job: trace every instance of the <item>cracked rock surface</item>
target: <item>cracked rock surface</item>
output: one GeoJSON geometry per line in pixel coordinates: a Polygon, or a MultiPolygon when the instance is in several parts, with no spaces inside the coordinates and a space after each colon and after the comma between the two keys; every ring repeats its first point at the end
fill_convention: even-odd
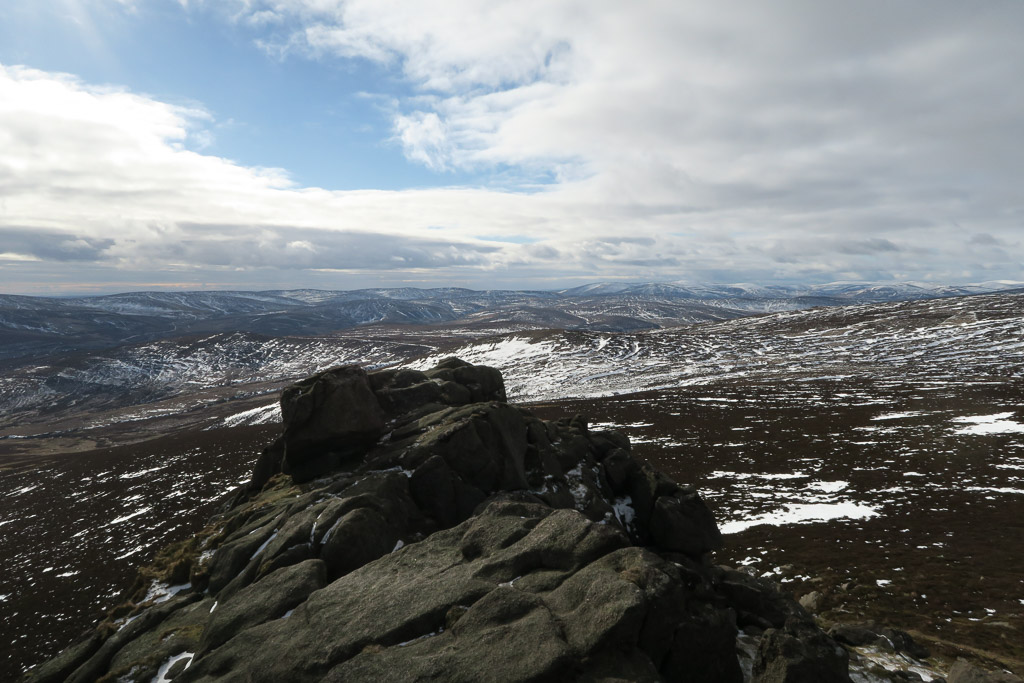
{"type": "Polygon", "coordinates": [[[546,422],[507,402],[498,371],[449,358],[427,372],[404,369],[367,373],[356,365],[327,370],[282,392],[283,434],[261,454],[249,485],[242,487],[199,535],[163,551],[153,566],[144,568],[131,596],[95,632],[27,675],[31,681],[569,681],[848,681],[846,651],[819,629],[806,611],[767,582],[710,564],[709,554],[722,540],[712,515],[695,489],[680,485],[629,455],[629,440],[617,433],[591,431],[582,417],[546,422]],[[746,664],[737,652],[740,628],[761,638],[746,664]]]}

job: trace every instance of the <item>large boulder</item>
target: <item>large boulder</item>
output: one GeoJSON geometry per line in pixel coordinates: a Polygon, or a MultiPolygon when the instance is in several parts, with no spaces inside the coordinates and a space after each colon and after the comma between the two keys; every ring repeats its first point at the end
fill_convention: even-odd
{"type": "Polygon", "coordinates": [[[505,401],[505,388],[500,373],[493,368],[471,365],[453,357],[425,372],[406,368],[382,370],[369,374],[358,365],[339,366],[319,373],[284,389],[280,400],[284,429],[280,438],[263,451],[255,467],[249,491],[258,491],[277,473],[286,472],[296,481],[304,482],[345,467],[360,459],[391,429],[443,408],[487,401],[505,401]]]}
{"type": "Polygon", "coordinates": [[[284,434],[259,457],[252,480],[201,533],[146,572],[136,591],[92,637],[29,674],[30,680],[92,680],[147,681],[173,674],[175,681],[359,681],[435,679],[453,681],[740,681],[736,625],[767,629],[756,667],[761,681],[846,680],[842,652],[792,599],[767,582],[710,565],[709,552],[722,543],[719,531],[700,494],[631,457],[626,436],[591,430],[581,416],[550,422],[508,403],[498,371],[450,358],[431,370],[391,369],[368,374],[354,365],[328,370],[283,391],[284,434]],[[153,600],[173,588],[151,583],[154,576],[177,582],[189,580],[169,602],[153,600]]]}
{"type": "Polygon", "coordinates": [[[250,680],[254,681],[453,680],[568,680],[580,678],[621,678],[645,671],[643,679],[657,681],[670,672],[673,680],[739,682],[740,674],[733,651],[736,633],[734,625],[687,587],[677,566],[646,550],[630,546],[627,536],[613,527],[592,522],[578,512],[533,504],[494,502],[470,520],[379,559],[317,591],[287,618],[240,630],[234,638],[198,661],[181,675],[180,681],[250,680]],[[622,657],[606,658],[611,651],[622,657]]]}
{"type": "Polygon", "coordinates": [[[371,388],[367,373],[360,366],[350,365],[328,370],[286,388],[282,393],[280,401],[284,426],[282,441],[285,471],[291,472],[298,480],[307,480],[336,468],[349,458],[361,455],[384,434],[386,416],[371,388]]]}
{"type": "Polygon", "coordinates": [[[290,448],[301,451],[328,445],[348,446],[350,441],[375,440],[381,435],[385,422],[385,415],[374,394],[366,371],[359,366],[349,365],[327,370],[288,387],[283,391],[280,399],[285,441],[290,448]]]}
{"type": "Polygon", "coordinates": [[[783,628],[767,630],[760,643],[753,670],[755,683],[849,683],[849,653],[831,638],[814,625],[810,619],[788,618],[783,628]]]}

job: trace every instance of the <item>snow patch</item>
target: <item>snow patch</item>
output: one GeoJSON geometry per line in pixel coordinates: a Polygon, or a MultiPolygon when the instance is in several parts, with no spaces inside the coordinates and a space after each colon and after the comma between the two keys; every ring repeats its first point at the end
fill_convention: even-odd
{"type": "Polygon", "coordinates": [[[151,683],[170,683],[171,679],[167,679],[166,675],[171,668],[179,661],[186,659],[188,660],[185,666],[186,670],[190,665],[195,653],[189,652],[183,652],[169,658],[162,664],[157,673],[151,681],[151,683]]]}
{"type": "Polygon", "coordinates": [[[730,478],[740,480],[752,478],[757,478],[771,480],[783,480],[805,478],[809,475],[802,472],[784,473],[743,473],[728,471],[713,471],[706,477],[710,479],[721,478],[730,478]]]}
{"type": "Polygon", "coordinates": [[[234,414],[223,419],[222,424],[223,427],[231,427],[268,424],[282,421],[281,410],[279,403],[274,403],[268,405],[262,406],[234,414]]]}
{"type": "Polygon", "coordinates": [[[136,554],[144,549],[142,545],[131,549],[127,552],[114,558],[116,560],[120,560],[125,559],[131,556],[136,554]]]}
{"type": "Polygon", "coordinates": [[[1019,489],[1007,487],[981,487],[974,486],[970,487],[965,487],[964,490],[968,491],[990,493],[1002,493],[1009,494],[1024,495],[1024,489],[1019,489]]]}
{"type": "Polygon", "coordinates": [[[115,519],[103,526],[110,526],[118,524],[133,518],[144,514],[152,510],[153,507],[147,506],[129,514],[115,519]]]}
{"type": "Polygon", "coordinates": [[[834,493],[846,489],[849,485],[849,483],[845,481],[817,481],[809,483],[808,487],[816,489],[828,493],[834,493]]]}
{"type": "Polygon", "coordinates": [[[1015,433],[1024,433],[1024,424],[1007,419],[1014,416],[1014,412],[1007,412],[982,416],[968,416],[953,418],[953,422],[970,425],[953,431],[955,435],[981,435],[1015,433]]]}
{"type": "Polygon", "coordinates": [[[39,483],[34,485],[29,485],[13,491],[9,495],[14,496],[19,495],[30,492],[40,487],[39,483]]]}
{"type": "Polygon", "coordinates": [[[884,420],[891,420],[922,416],[930,413],[923,411],[906,411],[904,412],[898,412],[884,413],[871,418],[873,421],[884,420]]]}
{"type": "Polygon", "coordinates": [[[158,471],[165,468],[168,465],[162,465],[156,467],[120,475],[120,479],[124,480],[136,478],[144,476],[147,474],[158,471]]]}
{"type": "Polygon", "coordinates": [[[249,560],[255,559],[278,535],[278,530],[275,530],[259,547],[253,554],[249,560]]]}
{"type": "Polygon", "coordinates": [[[738,533],[755,526],[765,524],[775,526],[791,524],[829,521],[839,519],[866,519],[877,515],[878,511],[869,506],[852,502],[839,502],[835,503],[804,503],[788,505],[782,509],[770,512],[747,519],[735,520],[718,525],[723,534],[738,533]]]}
{"type": "Polygon", "coordinates": [[[620,498],[616,498],[612,506],[615,516],[623,527],[631,531],[636,512],[632,506],[632,500],[630,496],[625,496],[620,498]]]}
{"type": "Polygon", "coordinates": [[[154,582],[150,587],[142,603],[151,602],[157,604],[165,602],[175,595],[192,587],[190,583],[181,584],[172,586],[162,582],[154,582]]]}

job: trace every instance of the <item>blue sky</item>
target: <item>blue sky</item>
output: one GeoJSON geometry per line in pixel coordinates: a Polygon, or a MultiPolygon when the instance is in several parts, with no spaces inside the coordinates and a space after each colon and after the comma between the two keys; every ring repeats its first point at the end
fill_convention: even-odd
{"type": "Polygon", "coordinates": [[[92,293],[149,288],[236,288],[401,286],[560,287],[601,280],[805,282],[917,280],[952,283],[1024,279],[1024,108],[1024,3],[1007,0],[970,4],[937,0],[827,4],[809,0],[621,3],[596,0],[398,2],[391,0],[10,0],[0,5],[0,291],[10,293],[92,293]]]}
{"type": "Polygon", "coordinates": [[[221,19],[207,10],[188,10],[175,0],[125,4],[114,2],[18,2],[0,8],[0,64],[25,64],[45,71],[72,73],[88,83],[117,85],[168,102],[202,106],[216,119],[208,145],[201,152],[227,157],[247,166],[283,167],[301,185],[341,189],[393,189],[487,181],[467,174],[439,174],[417,164],[406,163],[400,145],[393,142],[390,121],[386,111],[387,101],[411,96],[410,85],[391,70],[368,60],[275,59],[257,44],[263,32],[221,19]]]}

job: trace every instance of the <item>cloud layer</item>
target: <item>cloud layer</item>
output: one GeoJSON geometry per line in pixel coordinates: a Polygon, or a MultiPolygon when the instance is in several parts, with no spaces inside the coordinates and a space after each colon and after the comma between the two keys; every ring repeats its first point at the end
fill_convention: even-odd
{"type": "Polygon", "coordinates": [[[970,6],[945,0],[824,4],[809,1],[701,3],[558,1],[412,3],[380,0],[249,0],[205,4],[194,0],[183,7],[199,20],[227,22],[266,48],[268,59],[368,60],[401,74],[413,91],[389,106],[394,140],[409,161],[439,172],[466,170],[495,179],[483,187],[343,192],[295,186],[281,169],[249,168],[202,152],[210,114],[115,88],[87,85],[71,76],[9,66],[0,69],[0,279],[29,268],[45,279],[45,265],[87,261],[123,271],[195,271],[214,276],[260,269],[346,271],[379,283],[411,279],[530,286],[609,278],[751,280],[922,279],[953,281],[1022,278],[1024,255],[1024,90],[1016,86],[1024,60],[1024,4],[1007,0],[970,6]]]}

